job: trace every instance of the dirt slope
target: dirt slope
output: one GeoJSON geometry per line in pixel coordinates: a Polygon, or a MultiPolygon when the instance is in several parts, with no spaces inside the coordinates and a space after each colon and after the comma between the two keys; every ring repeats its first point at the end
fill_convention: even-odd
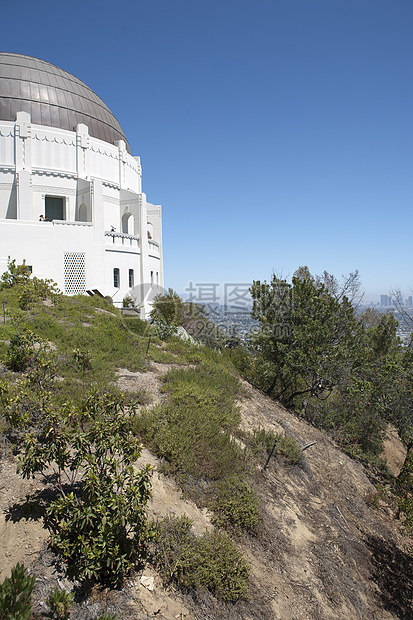
{"type": "MultiPolygon", "coordinates": [[[[413,618],[413,558],[403,550],[404,540],[390,510],[385,506],[374,508],[367,503],[375,490],[361,465],[348,457],[324,434],[293,415],[245,383],[247,395],[239,403],[242,416],[242,426],[245,430],[260,427],[277,432],[283,429],[301,444],[316,443],[305,451],[301,464],[293,466],[279,460],[272,460],[266,472],[257,469],[255,488],[261,500],[264,518],[258,537],[242,537],[235,541],[250,563],[252,571],[250,599],[230,606],[217,601],[207,593],[194,596],[163,588],[159,576],[149,568],[131,578],[122,592],[99,592],[85,600],[78,599],[70,617],[90,619],[103,608],[124,618],[204,619],[225,618],[298,620],[303,619],[370,619],[413,618]]],[[[24,482],[15,473],[15,464],[7,456],[1,463],[0,510],[0,580],[4,578],[17,561],[22,561],[38,575],[37,592],[38,609],[47,592],[58,583],[70,588],[49,552],[43,551],[48,535],[39,520],[25,518],[21,507],[27,493],[41,486],[39,481],[24,482]]],[[[187,514],[194,522],[194,531],[200,534],[211,527],[209,514],[183,499],[177,485],[157,471],[158,460],[149,451],[144,450],[139,464],[150,462],[154,468],[153,489],[150,516],[157,518],[170,514],[187,514]]],[[[159,377],[168,368],[158,363],[149,374],[120,371],[119,384],[125,391],[143,387],[153,393],[155,403],[160,401],[159,377]]]]}

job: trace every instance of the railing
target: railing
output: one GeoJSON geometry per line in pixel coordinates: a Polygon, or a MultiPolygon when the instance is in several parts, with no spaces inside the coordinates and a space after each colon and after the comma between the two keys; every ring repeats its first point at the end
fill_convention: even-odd
{"type": "Polygon", "coordinates": [[[108,231],[104,233],[106,237],[111,238],[111,241],[114,246],[119,246],[135,248],[139,247],[139,237],[125,233],[123,233],[112,231],[108,231]]]}
{"type": "Polygon", "coordinates": [[[54,225],[60,225],[79,226],[85,226],[89,227],[93,226],[93,222],[78,221],[58,220],[54,219],[49,222],[48,220],[45,220],[46,223],[51,223],[54,225]]]}
{"type": "Polygon", "coordinates": [[[155,254],[159,254],[159,243],[151,239],[148,239],[149,251],[150,253],[155,254]]]}

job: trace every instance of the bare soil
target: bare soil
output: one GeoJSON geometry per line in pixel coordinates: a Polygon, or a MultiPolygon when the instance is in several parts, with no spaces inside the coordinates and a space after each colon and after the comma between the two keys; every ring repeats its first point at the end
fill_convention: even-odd
{"type": "MultiPolygon", "coordinates": [[[[266,471],[257,468],[253,483],[261,501],[263,517],[257,537],[241,536],[234,540],[251,566],[251,597],[232,606],[217,600],[209,593],[182,593],[171,587],[164,587],[158,574],[150,566],[132,576],[121,591],[97,590],[84,594],[78,584],[66,580],[64,570],[47,546],[49,533],[43,526],[41,514],[28,516],[26,496],[48,491],[41,479],[24,481],[16,473],[16,461],[6,450],[1,460],[0,507],[0,582],[17,562],[23,562],[37,577],[34,600],[37,613],[47,610],[44,601],[55,585],[76,591],[76,600],[70,617],[90,620],[103,611],[117,613],[119,618],[208,619],[282,620],[315,619],[320,620],[341,619],[385,620],[413,618],[413,558],[407,550],[408,541],[395,518],[394,509],[379,497],[372,482],[373,472],[341,451],[329,437],[244,382],[245,394],[239,403],[244,431],[259,427],[278,432],[284,430],[295,438],[301,446],[314,442],[304,453],[299,465],[288,464],[279,457],[272,459],[266,471]]],[[[182,498],[178,485],[159,471],[160,462],[145,448],[137,466],[148,463],[153,467],[153,495],[148,514],[153,518],[186,514],[192,519],[194,532],[199,535],[212,527],[209,512],[182,498]]],[[[157,364],[147,373],[133,373],[120,369],[118,384],[125,392],[144,388],[152,397],[152,406],[162,400],[159,377],[168,369],[167,365],[157,364]]],[[[385,450],[392,472],[397,474],[398,463],[403,459],[403,448],[394,430],[390,428],[385,450]]]]}

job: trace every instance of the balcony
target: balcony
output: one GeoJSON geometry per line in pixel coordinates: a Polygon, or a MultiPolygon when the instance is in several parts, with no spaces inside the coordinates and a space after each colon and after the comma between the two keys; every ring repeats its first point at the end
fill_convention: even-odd
{"type": "Polygon", "coordinates": [[[129,235],[131,234],[117,232],[113,231],[107,231],[104,233],[106,238],[105,240],[107,244],[113,245],[113,249],[124,249],[135,250],[139,249],[139,236],[129,235]]]}
{"type": "Polygon", "coordinates": [[[159,243],[151,239],[148,239],[149,253],[151,255],[159,256],[159,243]]]}

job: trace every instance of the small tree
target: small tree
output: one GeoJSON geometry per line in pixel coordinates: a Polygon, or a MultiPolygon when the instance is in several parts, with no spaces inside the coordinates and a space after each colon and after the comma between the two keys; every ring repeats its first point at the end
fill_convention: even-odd
{"type": "Polygon", "coordinates": [[[293,276],[291,284],[274,275],[269,283],[265,282],[255,281],[250,290],[253,301],[252,315],[260,324],[253,336],[251,342],[253,348],[262,362],[264,383],[269,394],[274,393],[275,397],[283,401],[287,406],[291,406],[305,395],[320,398],[326,398],[338,383],[344,367],[352,363],[354,351],[358,341],[358,323],[354,315],[353,308],[345,296],[340,301],[331,295],[324,284],[315,282],[308,270],[302,269],[297,276],[293,276]]]}
{"type": "Polygon", "coordinates": [[[67,562],[69,575],[79,579],[98,580],[118,585],[136,562],[142,561],[146,554],[146,544],[150,535],[145,510],[150,494],[150,470],[149,466],[136,473],[133,464],[140,454],[140,446],[137,439],[130,433],[130,415],[122,399],[113,399],[108,395],[93,394],[87,398],[81,409],[66,404],[61,411],[45,410],[40,431],[26,435],[24,451],[19,463],[18,470],[26,479],[38,472],[45,474],[49,466],[54,468],[57,497],[48,505],[47,512],[52,533],[52,544],[67,562]]]}

